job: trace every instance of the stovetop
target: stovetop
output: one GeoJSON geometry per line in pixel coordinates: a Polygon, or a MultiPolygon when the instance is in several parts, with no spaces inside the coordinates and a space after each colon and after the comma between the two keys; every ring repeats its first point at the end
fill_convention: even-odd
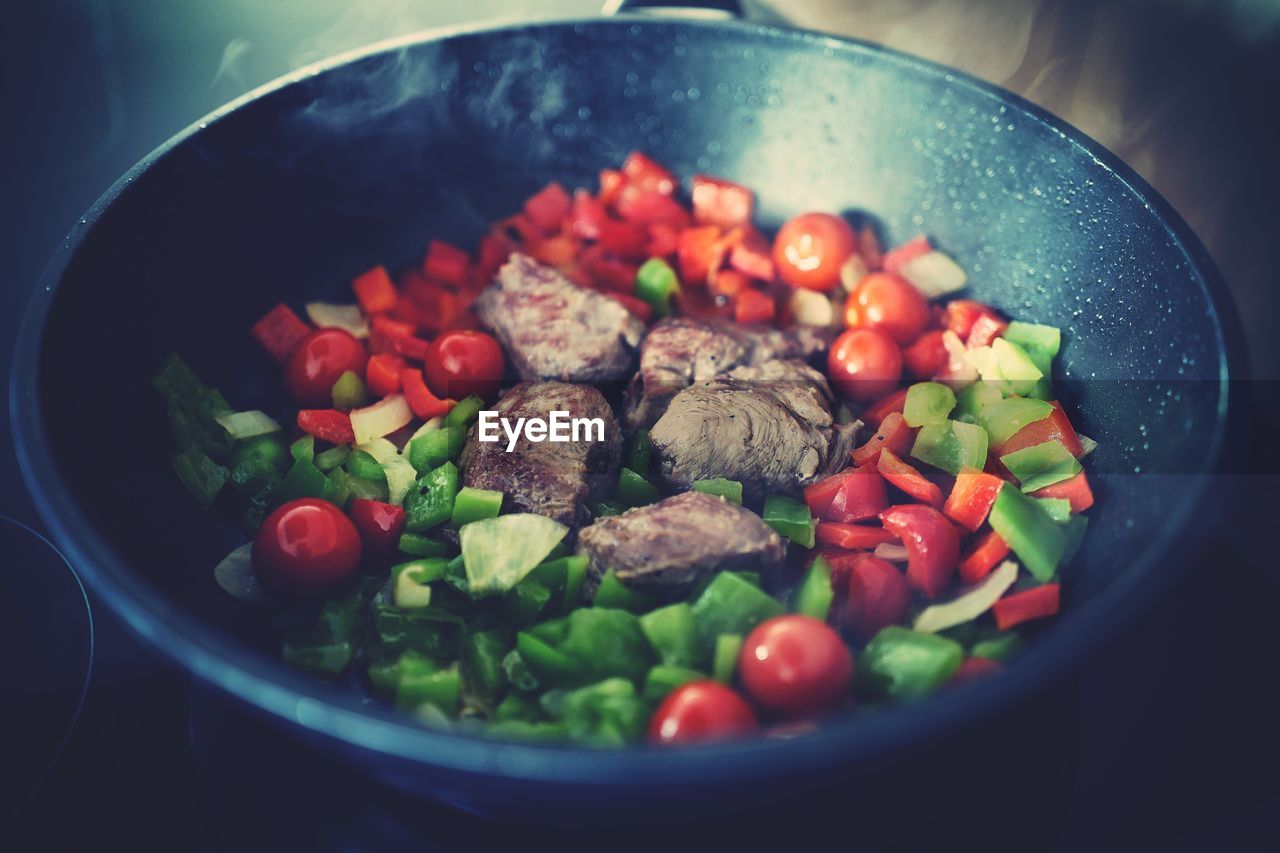
{"type": "MultiPolygon", "coordinates": [[[[1194,596],[1171,591],[1085,671],[1035,702],[1036,745],[1014,765],[996,768],[977,789],[961,790],[920,826],[904,826],[901,845],[909,849],[981,838],[986,847],[1240,849],[1264,838],[1278,840],[1280,738],[1272,687],[1280,638],[1280,598],[1260,517],[1275,500],[1276,452],[1258,441],[1268,476],[1239,478],[1249,493],[1190,573],[1194,596]]],[[[282,4],[267,15],[250,3],[170,4],[154,0],[50,0],[15,11],[20,33],[0,54],[5,115],[22,117],[0,135],[8,197],[0,239],[6,274],[0,289],[0,366],[7,377],[15,329],[40,270],[69,226],[105,187],[155,144],[208,110],[301,61],[388,33],[384,20],[363,35],[340,15],[338,3],[282,4]]],[[[85,703],[60,759],[0,846],[12,850],[88,850],[112,840],[138,850],[242,850],[261,846],[266,822],[307,824],[312,835],[284,835],[307,849],[372,849],[399,845],[406,836],[386,810],[369,806],[367,791],[310,782],[304,754],[269,772],[252,763],[257,745],[220,702],[138,643],[90,593],[96,639],[94,667],[85,703]]],[[[807,837],[858,838],[840,791],[830,791],[799,812],[683,828],[677,841],[793,842],[798,825],[807,837]]],[[[433,824],[432,845],[443,849],[528,841],[522,828],[489,823],[442,808],[419,814],[433,824]]],[[[0,513],[40,528],[20,481],[11,442],[0,449],[0,513]]],[[[433,5],[434,19],[403,3],[386,3],[411,19],[404,29],[511,8],[490,0],[433,5]]],[[[622,836],[566,831],[540,830],[542,843],[620,844],[622,836]]],[[[75,595],[52,594],[34,603],[29,619],[67,618],[75,595]]],[[[586,13],[595,2],[536,3],[543,12],[586,13]]],[[[625,829],[627,847],[648,839],[640,826],[625,829]]],[[[50,706],[66,707],[67,694],[49,697],[50,706]]]]}

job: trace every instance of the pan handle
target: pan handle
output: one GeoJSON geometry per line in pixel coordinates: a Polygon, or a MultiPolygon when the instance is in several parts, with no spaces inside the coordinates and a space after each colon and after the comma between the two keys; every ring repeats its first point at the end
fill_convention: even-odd
{"type": "Polygon", "coordinates": [[[736,0],[606,0],[602,9],[602,14],[609,16],[621,13],[643,13],[684,17],[713,18],[743,18],[742,5],[736,0]]]}

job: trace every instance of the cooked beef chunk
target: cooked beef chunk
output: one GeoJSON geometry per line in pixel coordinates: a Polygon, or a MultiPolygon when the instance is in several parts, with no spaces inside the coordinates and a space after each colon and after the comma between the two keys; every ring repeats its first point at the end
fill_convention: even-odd
{"type": "Polygon", "coordinates": [[[725,499],[697,492],[687,492],[614,516],[603,518],[579,532],[578,549],[589,557],[589,572],[593,585],[610,568],[627,586],[674,592],[684,591],[704,574],[722,570],[769,570],[782,565],[787,551],[778,534],[751,511],[725,499]]]}
{"type": "Polygon", "coordinates": [[[784,331],[766,327],[741,326],[736,324],[677,317],[660,321],[648,333],[641,346],[639,372],[628,389],[626,418],[629,429],[647,428],[656,422],[673,396],[692,383],[712,378],[739,367],[777,359],[805,359],[829,346],[831,337],[829,330],[801,325],[784,331]]]}
{"type": "Polygon", "coordinates": [[[859,424],[836,424],[831,414],[832,396],[824,376],[800,361],[776,361],[738,368],[714,379],[693,384],[672,398],[665,412],[649,433],[664,478],[676,488],[686,488],[695,480],[721,477],[741,481],[748,493],[798,495],[803,486],[847,466],[859,424]]]}
{"type": "Polygon", "coordinates": [[[645,325],[616,300],[573,283],[556,271],[522,254],[515,254],[499,271],[496,280],[477,297],[473,307],[482,325],[493,332],[502,343],[514,368],[523,379],[557,379],[565,381],[596,381],[620,379],[630,371],[645,325]]]}
{"type": "Polygon", "coordinates": [[[584,503],[591,497],[603,496],[615,484],[620,463],[621,432],[611,408],[598,390],[590,386],[553,382],[526,382],[510,388],[493,407],[500,418],[508,418],[514,427],[517,418],[547,418],[552,411],[566,411],[571,418],[601,418],[605,424],[605,441],[532,442],[521,435],[513,451],[508,453],[505,433],[499,442],[479,442],[478,427],[472,427],[460,459],[463,485],[504,492],[504,510],[538,513],[575,528],[590,518],[584,503]]]}

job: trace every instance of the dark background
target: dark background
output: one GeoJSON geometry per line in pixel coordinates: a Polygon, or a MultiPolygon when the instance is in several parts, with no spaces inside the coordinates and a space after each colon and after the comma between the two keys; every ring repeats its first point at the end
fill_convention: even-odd
{"type": "MultiPolygon", "coordinates": [[[[1241,476],[1226,524],[1180,588],[1153,603],[1146,617],[1076,679],[1027,703],[1043,739],[1019,761],[928,811],[938,818],[902,828],[904,849],[979,839],[987,849],[1247,849],[1280,843],[1280,734],[1274,685],[1280,654],[1280,606],[1275,567],[1277,346],[1280,164],[1273,113],[1280,85],[1280,11],[1268,0],[1228,2],[1032,3],[835,2],[778,0],[767,5],[803,24],[877,39],[961,66],[1029,95],[1095,135],[1156,184],[1206,240],[1233,288],[1248,333],[1255,379],[1246,389],[1258,400],[1249,476],[1241,476]],[[1005,22],[958,33],[957,22],[1005,22]],[[1026,38],[1011,23],[1026,18],[1026,38]]],[[[14,331],[44,264],[79,214],[121,173],[161,141],[219,104],[304,63],[399,32],[499,15],[591,14],[593,0],[549,2],[358,0],[221,0],[47,0],[6,4],[0,67],[0,156],[5,200],[0,231],[0,364],[7,374],[14,331]]],[[[198,768],[190,740],[191,702],[187,680],[132,640],[104,609],[96,606],[97,654],[88,700],[63,757],[0,845],[13,850],[109,848],[192,850],[237,849],[248,818],[234,807],[236,796],[295,802],[304,785],[244,768],[243,778],[198,768]]],[[[802,815],[778,814],[748,839],[789,841],[800,824],[808,837],[856,838],[856,808],[833,791],[802,815]]],[[[436,842],[449,849],[473,842],[529,843],[518,828],[489,826],[440,810],[436,842]]],[[[0,513],[38,526],[17,472],[10,440],[0,450],[0,513]]],[[[76,602],[63,591],[32,600],[26,618],[54,623],[76,602]]],[[[706,834],[725,844],[733,828],[719,825],[684,830],[665,844],[706,834]]],[[[110,381],[110,353],[85,368],[85,381],[110,381]]],[[[27,563],[0,554],[0,571],[17,576],[27,563]]],[[[38,660],[42,648],[20,645],[4,651],[38,660]]],[[[318,807],[307,819],[323,823],[333,817],[318,807]]]]}

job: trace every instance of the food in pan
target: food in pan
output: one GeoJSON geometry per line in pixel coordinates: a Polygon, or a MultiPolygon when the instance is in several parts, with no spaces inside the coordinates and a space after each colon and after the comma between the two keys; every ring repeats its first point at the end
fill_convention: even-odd
{"type": "Polygon", "coordinates": [[[909,702],[999,669],[1059,606],[1059,578],[1081,542],[1093,497],[1080,460],[1093,448],[1054,397],[1050,368],[1062,341],[1056,328],[1015,320],[963,295],[964,271],[923,236],[882,253],[873,228],[822,212],[794,217],[769,241],[753,224],[753,192],[730,181],[695,175],[686,206],[673,173],[639,152],[604,172],[596,193],[550,184],[486,234],[473,254],[433,241],[422,263],[395,276],[377,266],[353,280],[354,304],[278,305],[250,330],[284,380],[272,412],[236,410],[176,355],[156,375],[178,448],[172,462],[180,480],[203,507],[238,518],[252,539],[215,569],[217,582],[279,627],[285,661],[380,697],[431,725],[497,737],[606,746],[642,741],[673,745],[794,728],[851,706],[909,702]]]}

